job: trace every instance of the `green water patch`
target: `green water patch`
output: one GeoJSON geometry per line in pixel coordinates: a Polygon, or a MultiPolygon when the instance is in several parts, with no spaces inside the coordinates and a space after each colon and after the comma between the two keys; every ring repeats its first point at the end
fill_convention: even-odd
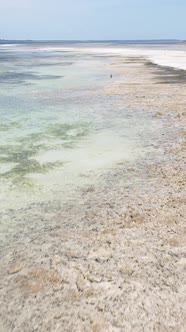
{"type": "Polygon", "coordinates": [[[87,136],[89,129],[87,124],[79,125],[79,126],[71,124],[56,124],[48,127],[46,134],[47,134],[55,138],[59,138],[65,140],[67,140],[76,141],[76,142],[86,136],[87,136]]]}
{"type": "Polygon", "coordinates": [[[11,184],[11,186],[21,189],[34,189],[36,184],[33,178],[28,176],[34,174],[45,174],[52,170],[57,169],[61,167],[63,167],[64,163],[59,161],[55,162],[40,163],[36,160],[32,159],[27,159],[22,161],[22,163],[19,163],[14,166],[11,170],[1,175],[1,179],[4,181],[9,181],[11,184]]]}
{"type": "Polygon", "coordinates": [[[0,122],[0,132],[7,132],[9,130],[14,129],[12,128],[19,129],[22,127],[21,124],[15,121],[11,121],[8,123],[3,123],[2,119],[1,121],[0,119],[1,124],[0,122]]]}
{"type": "Polygon", "coordinates": [[[0,124],[0,132],[7,132],[5,131],[9,130],[9,126],[6,124],[0,124]]]}
{"type": "Polygon", "coordinates": [[[89,131],[89,124],[64,124],[56,123],[45,127],[44,131],[38,132],[33,132],[22,137],[16,137],[12,143],[13,144],[0,145],[0,163],[3,165],[14,165],[8,170],[3,172],[0,176],[3,181],[7,181],[13,185],[24,188],[32,188],[34,185],[34,180],[29,176],[32,174],[43,174],[55,169],[62,167],[65,164],[61,161],[49,162],[41,163],[36,160],[40,153],[56,149],[73,149],[77,144],[81,140],[87,136],[89,131]]]}

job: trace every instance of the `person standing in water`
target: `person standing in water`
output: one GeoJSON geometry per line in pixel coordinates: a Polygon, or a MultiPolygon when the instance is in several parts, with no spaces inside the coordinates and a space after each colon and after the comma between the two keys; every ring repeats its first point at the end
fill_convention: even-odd
{"type": "Polygon", "coordinates": [[[112,78],[112,74],[110,74],[110,78],[112,78]]]}

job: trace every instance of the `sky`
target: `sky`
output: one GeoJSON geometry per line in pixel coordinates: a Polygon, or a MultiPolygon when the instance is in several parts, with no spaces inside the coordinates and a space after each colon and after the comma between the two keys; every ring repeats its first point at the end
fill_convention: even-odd
{"type": "Polygon", "coordinates": [[[186,0],[0,0],[0,39],[24,39],[47,40],[133,40],[156,39],[186,39],[186,0]]]}

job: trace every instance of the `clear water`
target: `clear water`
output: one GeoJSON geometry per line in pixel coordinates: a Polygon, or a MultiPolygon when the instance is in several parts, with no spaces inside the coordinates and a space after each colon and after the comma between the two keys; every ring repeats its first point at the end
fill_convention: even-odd
{"type": "MultiPolygon", "coordinates": [[[[78,187],[95,181],[97,175],[115,167],[119,161],[132,161],[148,152],[145,141],[157,128],[157,124],[152,123],[151,117],[146,114],[140,113],[140,115],[126,109],[125,105],[117,102],[119,97],[112,97],[105,94],[105,88],[111,84],[109,77],[109,66],[112,60],[109,56],[97,56],[92,53],[73,51],[61,51],[61,45],[42,44],[0,45],[0,208],[15,207],[20,207],[31,202],[51,199],[57,195],[64,201],[76,191],[78,187]]],[[[119,74],[115,74],[115,80],[120,79],[119,74]]]]}

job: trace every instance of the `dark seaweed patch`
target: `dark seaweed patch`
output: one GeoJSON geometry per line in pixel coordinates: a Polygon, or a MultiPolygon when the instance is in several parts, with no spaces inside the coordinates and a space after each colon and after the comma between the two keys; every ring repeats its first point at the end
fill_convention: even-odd
{"type": "Polygon", "coordinates": [[[48,62],[46,63],[42,62],[44,63],[33,63],[32,62],[31,67],[43,67],[48,66],[46,67],[51,66],[70,66],[74,63],[72,62],[58,62],[52,63],[48,62]]]}
{"type": "Polygon", "coordinates": [[[54,79],[59,79],[63,77],[64,76],[52,75],[38,75],[34,73],[16,72],[8,72],[4,73],[0,73],[0,83],[6,84],[19,83],[23,83],[28,80],[37,80],[54,79]]]}
{"type": "Polygon", "coordinates": [[[23,184],[27,186],[27,185],[31,185],[30,181],[27,176],[33,173],[45,173],[54,168],[62,167],[64,163],[60,161],[57,161],[53,163],[49,162],[42,164],[35,160],[35,156],[39,154],[38,153],[53,149],[57,147],[67,149],[74,148],[75,144],[82,139],[88,134],[88,124],[61,124],[57,123],[46,127],[44,131],[40,132],[32,133],[23,137],[16,139],[13,144],[5,145],[0,145],[0,163],[14,163],[16,164],[13,168],[2,175],[1,176],[2,179],[11,181],[15,185],[23,184]],[[62,141],[56,145],[56,139],[61,139],[62,141]]]}
{"type": "Polygon", "coordinates": [[[186,83],[186,70],[180,69],[175,68],[167,66],[161,66],[150,61],[146,61],[145,64],[147,66],[153,70],[153,74],[155,75],[155,79],[159,78],[158,79],[158,82],[155,83],[159,84],[181,84],[186,83]]]}

